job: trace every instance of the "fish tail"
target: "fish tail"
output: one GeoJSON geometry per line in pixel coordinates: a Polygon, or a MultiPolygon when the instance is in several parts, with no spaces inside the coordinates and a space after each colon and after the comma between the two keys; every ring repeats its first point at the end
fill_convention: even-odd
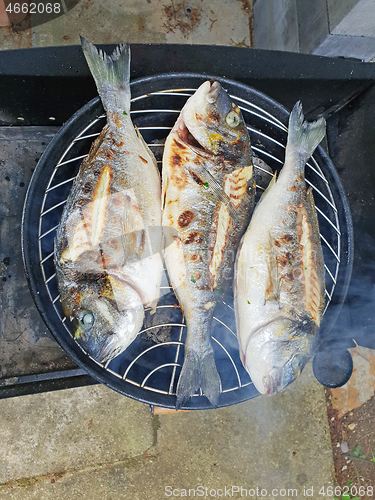
{"type": "Polygon", "coordinates": [[[116,115],[129,114],[130,110],[130,48],[128,44],[121,44],[116,47],[112,55],[108,55],[84,38],[80,36],[82,49],[89,67],[94,79],[104,107],[107,112],[109,122],[116,120],[116,115]]]}
{"type": "Polygon", "coordinates": [[[304,118],[301,101],[298,101],[293,108],[289,119],[289,123],[286,156],[292,151],[298,151],[300,159],[299,166],[302,170],[309,159],[324,136],[326,131],[326,123],[324,118],[322,117],[315,121],[311,122],[304,121],[304,118]]]}
{"type": "Polygon", "coordinates": [[[180,408],[195,392],[201,388],[204,394],[213,406],[217,408],[220,390],[220,378],[216,367],[213,350],[210,345],[208,351],[207,347],[204,351],[199,352],[185,347],[185,356],[183,366],[179,378],[177,388],[177,398],[176,409],[180,408]]]}

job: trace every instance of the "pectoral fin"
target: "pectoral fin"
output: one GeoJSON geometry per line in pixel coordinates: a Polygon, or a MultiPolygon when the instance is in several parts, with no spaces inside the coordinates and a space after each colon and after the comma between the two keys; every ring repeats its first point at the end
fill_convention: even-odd
{"type": "Polygon", "coordinates": [[[105,165],[102,169],[97,182],[92,197],[92,201],[86,205],[83,209],[80,209],[81,217],[79,221],[70,235],[67,248],[62,254],[61,259],[64,261],[70,260],[75,262],[81,255],[87,251],[95,249],[101,241],[105,226],[112,175],[112,171],[110,165],[105,165]]]}
{"type": "Polygon", "coordinates": [[[267,193],[272,189],[276,182],[277,172],[275,172],[267,187],[262,194],[262,195],[258,203],[262,200],[262,198],[266,196],[267,193]]]}
{"type": "Polygon", "coordinates": [[[194,167],[195,172],[191,172],[202,180],[205,187],[213,192],[216,199],[220,201],[227,207],[232,218],[236,219],[236,214],[231,204],[230,198],[225,191],[223,187],[214,177],[204,166],[203,164],[195,164],[194,167]]]}
{"type": "Polygon", "coordinates": [[[134,126],[138,137],[152,160],[156,168],[157,168],[157,162],[154,156],[154,155],[148,146],[138,129],[137,126],[134,126]]]}

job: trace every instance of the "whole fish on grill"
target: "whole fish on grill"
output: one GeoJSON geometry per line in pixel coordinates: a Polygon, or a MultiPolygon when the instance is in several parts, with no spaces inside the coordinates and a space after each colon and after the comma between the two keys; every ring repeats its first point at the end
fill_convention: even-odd
{"type": "Polygon", "coordinates": [[[122,352],[135,338],[143,323],[145,305],[155,310],[158,299],[163,267],[161,253],[162,236],[161,225],[161,182],[155,159],[137,130],[133,126],[130,116],[130,48],[123,44],[117,47],[111,57],[100,51],[88,41],[81,39],[83,51],[97,86],[107,117],[107,124],[93,144],[87,158],[83,161],[65,206],[55,240],[55,263],[61,302],[66,316],[74,323],[76,341],[97,361],[106,362],[122,352]]]}
{"type": "Polygon", "coordinates": [[[315,348],[325,300],[323,255],[320,240],[318,221],[311,187],[306,191],[304,174],[305,164],[325,135],[325,122],[323,118],[311,123],[304,121],[301,103],[297,102],[290,115],[285,161],[277,181],[276,174],[255,209],[249,226],[241,242],[237,257],[234,282],[237,331],[242,362],[258,391],[272,395],[283,389],[299,375],[315,348]]]}
{"type": "Polygon", "coordinates": [[[162,185],[163,209],[163,227],[165,231],[165,245],[164,256],[170,280],[185,316],[187,327],[183,366],[177,384],[177,408],[181,405],[200,388],[213,406],[217,406],[220,389],[220,380],[215,363],[211,341],[212,323],[215,306],[233,277],[233,269],[237,247],[250,218],[255,191],[251,150],[249,136],[239,108],[231,100],[218,81],[211,80],[202,84],[193,96],[189,98],[166,141],[163,158],[162,185]]]}

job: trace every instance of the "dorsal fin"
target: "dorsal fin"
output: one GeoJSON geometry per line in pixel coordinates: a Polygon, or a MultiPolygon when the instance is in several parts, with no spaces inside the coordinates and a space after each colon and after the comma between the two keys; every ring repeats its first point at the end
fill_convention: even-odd
{"type": "Polygon", "coordinates": [[[267,187],[262,194],[260,199],[258,203],[259,204],[260,202],[272,188],[275,185],[277,176],[277,172],[275,172],[272,177],[267,187]]]}

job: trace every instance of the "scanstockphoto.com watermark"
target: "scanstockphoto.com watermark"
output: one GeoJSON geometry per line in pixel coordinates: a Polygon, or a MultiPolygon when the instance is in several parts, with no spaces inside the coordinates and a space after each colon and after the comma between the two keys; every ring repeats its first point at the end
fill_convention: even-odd
{"type": "Polygon", "coordinates": [[[305,486],[298,488],[274,488],[270,489],[258,487],[251,488],[242,486],[226,486],[219,488],[213,488],[200,485],[194,488],[185,489],[183,488],[177,488],[169,485],[164,488],[165,497],[174,498],[182,497],[193,498],[253,498],[258,500],[267,498],[282,499],[320,498],[334,497],[344,498],[343,495],[350,495],[350,497],[361,497],[365,495],[369,497],[373,497],[374,487],[362,485],[358,487],[354,485],[342,487],[338,486],[324,486],[320,487],[312,486],[309,487],[305,486]]]}
{"type": "Polygon", "coordinates": [[[17,32],[32,28],[50,21],[65,14],[79,3],[79,0],[0,0],[0,27],[10,27],[12,31],[17,32]]]}
{"type": "MultiPolygon", "coordinates": [[[[165,496],[172,498],[182,497],[195,498],[242,498],[265,498],[270,497],[279,498],[298,498],[299,493],[298,489],[284,488],[268,490],[266,488],[256,487],[252,488],[241,486],[226,486],[219,488],[213,488],[200,485],[195,488],[183,489],[185,488],[175,488],[171,486],[165,486],[165,496]]],[[[302,488],[301,493],[305,496],[312,496],[307,488],[302,488]]],[[[311,488],[311,493],[313,493],[313,488],[311,488]]]]}

